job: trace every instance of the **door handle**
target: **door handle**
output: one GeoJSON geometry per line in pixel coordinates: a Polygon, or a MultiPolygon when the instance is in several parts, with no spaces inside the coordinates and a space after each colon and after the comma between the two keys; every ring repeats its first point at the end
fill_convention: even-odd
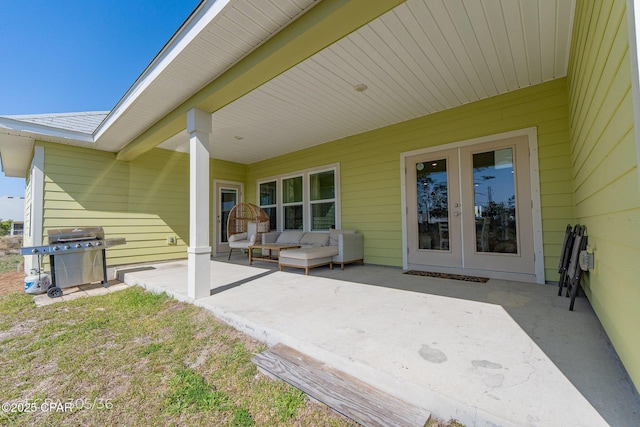
{"type": "Polygon", "coordinates": [[[460,206],[459,203],[454,203],[454,207],[457,208],[460,206]]]}
{"type": "Polygon", "coordinates": [[[458,212],[454,212],[453,214],[454,216],[458,216],[461,214],[458,212]]]}

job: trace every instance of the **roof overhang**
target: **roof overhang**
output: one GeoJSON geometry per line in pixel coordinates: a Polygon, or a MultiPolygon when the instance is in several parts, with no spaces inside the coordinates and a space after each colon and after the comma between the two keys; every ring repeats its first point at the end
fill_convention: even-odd
{"type": "Polygon", "coordinates": [[[0,161],[3,173],[9,177],[14,177],[25,178],[28,172],[34,145],[34,140],[28,137],[11,135],[1,135],[0,140],[0,161]]]}
{"type": "MultiPolygon", "coordinates": [[[[303,14],[278,28],[276,34],[268,34],[268,38],[254,41],[255,47],[251,52],[242,52],[237,56],[241,59],[231,66],[227,67],[199,91],[184,101],[143,133],[117,152],[119,160],[130,160],[158,145],[185,129],[185,115],[188,110],[196,108],[213,113],[219,110],[260,87],[266,83],[405,1],[406,0],[386,0],[382,1],[358,0],[343,1],[337,0],[325,0],[318,3],[306,0],[303,14]]],[[[235,7],[248,10],[254,7],[248,0],[227,1],[224,8],[211,18],[209,30],[215,33],[226,31],[220,22],[226,17],[232,15],[235,7]]],[[[253,25],[245,22],[244,26],[237,25],[238,33],[247,34],[256,30],[253,25]]],[[[194,39],[193,44],[184,48],[197,51],[197,46],[207,37],[203,34],[203,39],[194,39]]],[[[231,37],[238,36],[230,33],[231,37]]]]}
{"type": "Polygon", "coordinates": [[[194,107],[212,113],[213,130],[210,151],[212,157],[246,164],[379,128],[566,76],[575,0],[487,2],[467,2],[460,0],[295,0],[284,2],[277,0],[204,0],[195,10],[92,134],[78,133],[0,119],[0,128],[13,135],[116,152],[118,160],[130,160],[155,147],[187,152],[186,112],[194,107]],[[361,83],[369,87],[365,92],[355,90],[361,83]]]}

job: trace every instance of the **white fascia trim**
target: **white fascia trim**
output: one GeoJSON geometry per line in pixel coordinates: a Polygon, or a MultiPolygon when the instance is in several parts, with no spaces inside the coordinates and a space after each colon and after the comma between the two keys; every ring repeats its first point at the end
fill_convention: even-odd
{"type": "Polygon", "coordinates": [[[4,117],[0,117],[0,129],[5,129],[9,135],[24,136],[25,132],[30,134],[41,135],[44,137],[59,138],[75,141],[89,143],[94,143],[94,137],[90,134],[75,131],[60,129],[60,128],[27,122],[4,117]]]}
{"type": "Polygon", "coordinates": [[[99,139],[101,135],[127,111],[137,99],[177,57],[205,28],[209,23],[213,21],[228,4],[235,0],[221,0],[209,1],[205,0],[198,7],[199,9],[194,12],[181,27],[129,89],[94,133],[95,140],[99,139]]]}

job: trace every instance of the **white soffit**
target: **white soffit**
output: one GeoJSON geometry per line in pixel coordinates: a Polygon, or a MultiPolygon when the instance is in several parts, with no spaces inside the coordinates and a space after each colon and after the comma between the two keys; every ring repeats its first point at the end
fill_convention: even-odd
{"type": "MultiPolygon", "coordinates": [[[[536,84],[566,76],[575,1],[563,0],[534,1],[530,0],[409,0],[403,4],[221,110],[213,114],[212,157],[246,164],[444,110],[536,84]],[[356,92],[353,87],[361,82],[369,86],[365,92],[356,92]]],[[[188,136],[180,133],[159,146],[173,150],[188,151],[188,136]]]]}
{"type": "Polygon", "coordinates": [[[22,178],[26,177],[29,167],[34,145],[34,139],[25,137],[10,135],[3,135],[0,139],[0,161],[4,175],[10,177],[18,177],[22,178]]]}
{"type": "Polygon", "coordinates": [[[96,148],[112,151],[117,151],[198,91],[297,18],[315,4],[319,0],[262,0],[258,2],[251,0],[218,0],[204,2],[156,58],[152,64],[134,84],[98,130],[96,137],[96,148]]]}

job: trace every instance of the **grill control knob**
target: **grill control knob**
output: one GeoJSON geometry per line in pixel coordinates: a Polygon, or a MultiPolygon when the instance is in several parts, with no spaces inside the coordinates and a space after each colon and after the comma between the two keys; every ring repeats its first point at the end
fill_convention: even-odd
{"type": "Polygon", "coordinates": [[[75,249],[76,248],[80,249],[82,247],[80,243],[78,243],[75,245],[75,249]]]}
{"type": "Polygon", "coordinates": [[[95,246],[102,246],[102,242],[97,242],[96,241],[95,246]]]}
{"type": "Polygon", "coordinates": [[[92,247],[93,246],[92,243],[87,243],[86,247],[92,247]]]}
{"type": "Polygon", "coordinates": [[[34,253],[34,254],[39,252],[40,251],[36,248],[34,248],[33,250],[32,248],[32,253],[34,253]]]}
{"type": "Polygon", "coordinates": [[[68,250],[69,249],[71,249],[71,246],[69,245],[65,245],[65,247],[64,248],[68,250]]]}
{"type": "Polygon", "coordinates": [[[61,249],[57,246],[55,246],[51,249],[53,249],[53,251],[57,251],[61,249]]]}

